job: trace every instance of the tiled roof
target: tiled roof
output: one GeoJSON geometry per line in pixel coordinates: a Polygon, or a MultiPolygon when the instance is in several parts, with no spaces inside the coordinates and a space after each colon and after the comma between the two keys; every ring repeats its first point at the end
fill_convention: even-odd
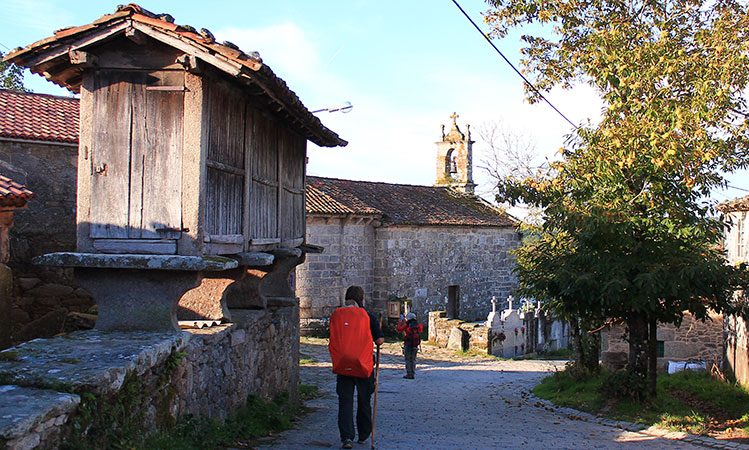
{"type": "Polygon", "coordinates": [[[342,215],[351,214],[380,216],[384,222],[391,224],[510,227],[517,226],[517,221],[504,212],[478,197],[462,193],[447,187],[422,186],[376,182],[346,180],[308,176],[306,189],[307,213],[322,215],[342,215]]]}
{"type": "Polygon", "coordinates": [[[717,209],[725,213],[736,211],[749,211],[749,196],[745,196],[740,198],[739,198],[720,203],[717,207],[717,209]]]}
{"type": "Polygon", "coordinates": [[[120,5],[113,14],[105,15],[90,24],[58,30],[54,35],[10,52],[4,59],[20,66],[27,67],[33,72],[41,74],[51,81],[75,92],[79,91],[85,67],[71,64],[69,50],[83,50],[119,35],[131,32],[144,34],[173,47],[226,73],[240,82],[253,94],[257,93],[272,109],[285,117],[292,128],[316,144],[327,147],[344,146],[348,143],[322,124],[302,103],[295,93],[265,64],[256,52],[247,54],[230,42],[219,43],[206,28],[199,31],[189,25],[177,25],[169,14],[155,14],[135,4],[120,5]]]}
{"type": "Polygon", "coordinates": [[[0,174],[0,205],[5,207],[9,206],[18,207],[24,206],[29,199],[33,197],[33,193],[23,185],[12,180],[0,174]]]}
{"type": "Polygon", "coordinates": [[[79,103],[78,99],[39,94],[17,92],[0,89],[0,137],[52,142],[77,143],[79,130],[79,103]]]}

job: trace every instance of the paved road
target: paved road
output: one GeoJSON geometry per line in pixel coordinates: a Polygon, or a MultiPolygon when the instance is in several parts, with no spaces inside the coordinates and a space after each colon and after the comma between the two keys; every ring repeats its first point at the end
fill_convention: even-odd
{"type": "MultiPolygon", "coordinates": [[[[376,443],[378,449],[501,449],[505,448],[562,449],[679,449],[702,448],[683,441],[632,432],[588,421],[568,412],[549,407],[533,399],[528,392],[548,371],[554,370],[555,363],[543,361],[501,361],[472,358],[458,358],[445,350],[426,347],[417,362],[416,380],[403,379],[403,364],[396,345],[386,344],[382,359],[376,423],[376,443]]],[[[307,404],[314,410],[300,420],[296,429],[287,431],[264,448],[300,449],[319,448],[338,448],[340,444],[336,422],[337,402],[335,383],[324,342],[320,341],[316,345],[302,344],[302,354],[317,359],[315,364],[302,366],[302,382],[319,386],[322,396],[307,404]]],[[[369,449],[369,440],[366,445],[354,444],[354,448],[369,449]]]]}

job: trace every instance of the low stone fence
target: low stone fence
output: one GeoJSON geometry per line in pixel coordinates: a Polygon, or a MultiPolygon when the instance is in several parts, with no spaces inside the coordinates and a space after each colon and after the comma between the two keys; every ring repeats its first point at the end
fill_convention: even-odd
{"type": "Polygon", "coordinates": [[[83,331],[49,339],[35,339],[0,353],[0,448],[16,449],[57,448],[64,440],[89,439],[85,432],[105,425],[110,411],[125,410],[133,424],[148,432],[173,424],[177,419],[188,415],[213,418],[223,421],[245,403],[250,394],[268,399],[287,393],[292,403],[298,402],[298,329],[298,307],[280,307],[263,310],[232,310],[233,323],[204,329],[172,333],[83,331]]]}
{"type": "Polygon", "coordinates": [[[491,350],[490,329],[481,323],[470,322],[466,322],[456,319],[447,319],[446,311],[434,311],[429,313],[428,332],[428,338],[429,342],[440,347],[466,351],[469,350],[475,350],[484,353],[491,354],[491,350]]]}

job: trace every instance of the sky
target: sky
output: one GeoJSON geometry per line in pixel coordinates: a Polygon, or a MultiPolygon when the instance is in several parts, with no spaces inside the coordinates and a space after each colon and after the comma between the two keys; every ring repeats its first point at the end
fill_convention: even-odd
{"type": "MultiPolygon", "coordinates": [[[[266,64],[288,84],[310,110],[333,107],[347,101],[354,105],[350,113],[317,113],[324,124],[350,143],[345,148],[319,148],[309,143],[308,174],[349,179],[428,185],[435,183],[436,142],[440,137],[440,125],[450,125],[450,115],[457,111],[460,128],[470,123],[474,140],[474,181],[480,184],[476,191],[486,198],[491,198],[491,179],[479,168],[488,148],[478,138],[477,128],[494,123],[534,144],[539,159],[552,158],[573,128],[546,104],[529,104],[524,98],[523,81],[500,58],[450,0],[297,0],[189,1],[143,0],[138,4],[155,13],[170,13],[177,23],[209,29],[219,41],[230,40],[246,52],[258,51],[266,64]]],[[[0,49],[4,52],[49,36],[57,29],[89,23],[102,15],[115,11],[117,3],[105,1],[3,0],[3,12],[0,16],[0,49]]],[[[597,121],[602,105],[596,92],[585,85],[570,90],[554,90],[546,97],[573,122],[597,121]]],[[[38,76],[27,73],[24,84],[35,92],[63,95],[71,94],[38,76]]],[[[520,43],[518,33],[494,42],[512,62],[518,64],[520,43]]],[[[488,6],[480,0],[459,0],[462,7],[487,32],[480,15],[488,6]]],[[[749,190],[749,174],[745,171],[729,176],[730,185],[749,190]]],[[[713,198],[720,201],[748,194],[740,189],[713,192],[713,198]]]]}

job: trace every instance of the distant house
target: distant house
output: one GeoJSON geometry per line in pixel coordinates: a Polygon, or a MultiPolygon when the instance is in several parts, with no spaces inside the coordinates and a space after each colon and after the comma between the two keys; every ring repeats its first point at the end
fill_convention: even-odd
{"type": "MultiPolygon", "coordinates": [[[[749,195],[723,203],[718,208],[731,223],[731,227],[726,230],[725,245],[728,261],[731,265],[749,262],[749,195]]],[[[737,316],[727,316],[724,321],[725,349],[725,368],[731,372],[740,383],[749,386],[749,326],[745,320],[737,316]]]]}
{"type": "MultiPolygon", "coordinates": [[[[362,285],[373,309],[386,312],[389,301],[410,302],[410,307],[425,324],[429,310],[447,309],[449,316],[469,320],[485,320],[491,309],[491,298],[506,299],[518,284],[512,272],[514,261],[510,251],[521,243],[516,220],[500,209],[474,195],[472,173],[472,143],[469,130],[461,132],[454,116],[452,127],[437,143],[437,173],[435,186],[421,186],[308,176],[306,189],[307,211],[307,242],[326,247],[323,254],[308,254],[307,263],[297,268],[296,282],[303,331],[324,325],[332,310],[341,305],[346,286],[362,285]]],[[[391,314],[397,315],[397,307],[391,314]]]]}

